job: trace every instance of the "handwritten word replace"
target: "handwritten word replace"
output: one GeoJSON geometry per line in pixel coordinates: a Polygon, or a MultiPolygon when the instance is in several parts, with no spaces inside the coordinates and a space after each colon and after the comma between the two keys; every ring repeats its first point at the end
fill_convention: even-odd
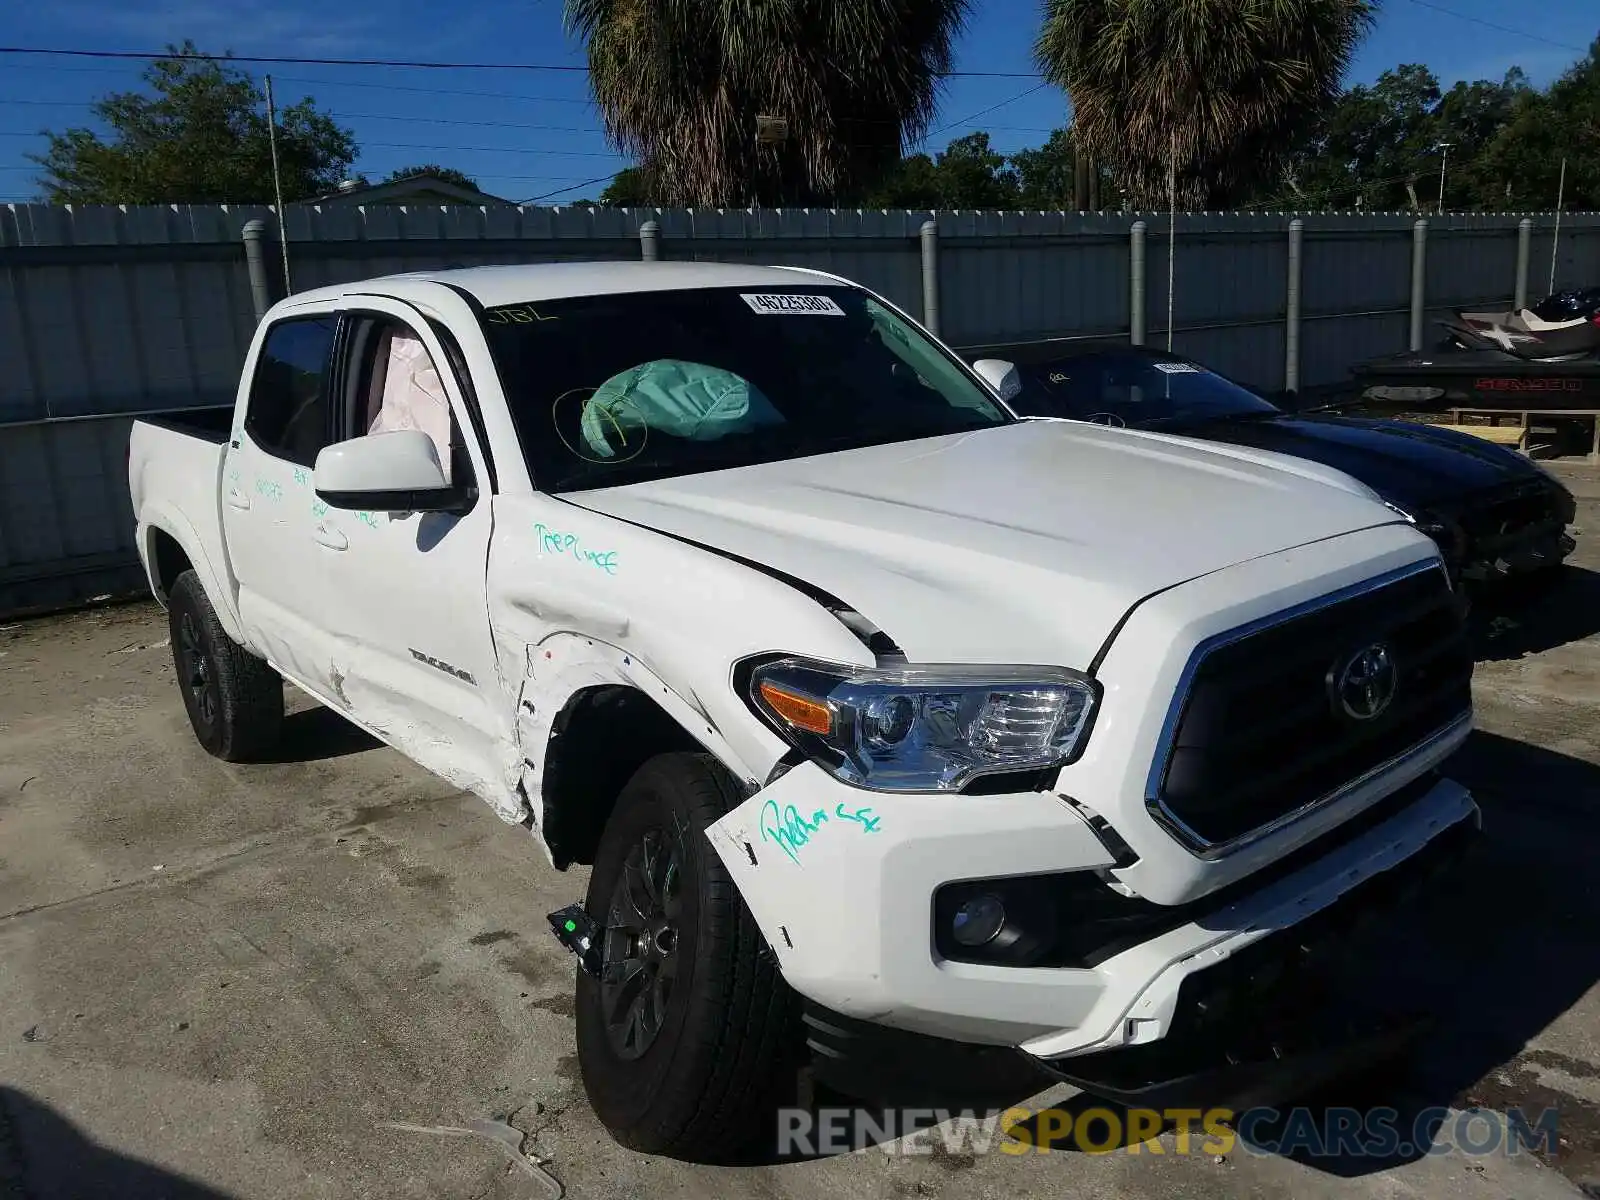
{"type": "MultiPolygon", "coordinates": [[[[808,816],[801,813],[795,805],[780,807],[776,800],[770,800],[763,806],[760,825],[761,841],[775,843],[794,862],[799,863],[799,853],[824,826],[830,823],[830,815],[825,808],[817,808],[808,816]]],[[[881,817],[874,815],[871,807],[850,808],[840,801],[831,815],[841,821],[858,825],[865,834],[879,833],[881,817]]]]}
{"type": "Polygon", "coordinates": [[[600,551],[583,546],[579,535],[553,530],[542,523],[535,523],[534,530],[542,553],[566,556],[577,562],[589,565],[611,576],[615,576],[619,567],[617,550],[600,551]]]}

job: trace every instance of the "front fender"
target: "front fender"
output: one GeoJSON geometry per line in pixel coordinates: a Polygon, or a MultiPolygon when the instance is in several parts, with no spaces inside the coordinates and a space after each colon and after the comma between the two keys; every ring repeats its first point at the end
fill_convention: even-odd
{"type": "Polygon", "coordinates": [[[523,676],[517,687],[511,761],[507,762],[513,794],[519,792],[526,805],[516,816],[527,822],[549,855],[552,851],[544,836],[542,798],[551,742],[558,719],[574,699],[593,688],[614,686],[631,687],[649,698],[697,742],[705,747],[748,791],[756,788],[763,769],[735,748],[703,705],[673,688],[635,653],[597,639],[571,633],[557,633],[526,647],[523,676]]]}

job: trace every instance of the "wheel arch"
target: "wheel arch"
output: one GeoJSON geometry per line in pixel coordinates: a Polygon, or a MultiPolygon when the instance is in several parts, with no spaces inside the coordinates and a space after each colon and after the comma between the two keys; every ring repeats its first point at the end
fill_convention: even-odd
{"type": "Polygon", "coordinates": [[[563,633],[527,649],[529,668],[519,691],[516,718],[521,787],[530,823],[557,868],[591,862],[598,838],[623,786],[645,762],[663,753],[682,751],[708,754],[727,771],[737,789],[747,796],[759,789],[757,772],[744,762],[690,691],[687,699],[631,653],[592,639],[563,633]]]}
{"type": "Polygon", "coordinates": [[[167,607],[172,585],[185,568],[196,570],[223,627],[236,642],[245,642],[233,592],[218,574],[199,534],[183,516],[169,506],[157,505],[143,517],[141,547],[149,585],[158,602],[167,607]]]}

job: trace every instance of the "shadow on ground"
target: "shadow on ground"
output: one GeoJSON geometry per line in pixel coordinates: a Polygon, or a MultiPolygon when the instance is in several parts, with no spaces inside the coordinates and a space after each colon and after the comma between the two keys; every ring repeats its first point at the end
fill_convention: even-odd
{"type": "Polygon", "coordinates": [[[383,744],[336,712],[319,704],[285,716],[280,740],[258,761],[278,763],[299,763],[334,759],[378,748],[383,744]]]}
{"type": "Polygon", "coordinates": [[[1600,572],[1568,565],[1544,578],[1517,579],[1483,595],[1474,605],[1470,622],[1476,655],[1479,662],[1518,659],[1572,643],[1600,633],[1600,572]]]}
{"type": "MultiPolygon", "coordinates": [[[[1600,981],[1600,890],[1594,865],[1600,858],[1600,766],[1508,738],[1482,732],[1474,734],[1446,771],[1474,790],[1484,813],[1484,834],[1458,866],[1365,935],[1357,953],[1359,996],[1431,1016],[1431,1023],[1402,1057],[1356,1065],[1356,1073],[1299,1097],[1302,1113],[1288,1113],[1297,1097],[1286,1095],[1277,1120],[1262,1112],[1234,1123],[1251,1152],[1281,1153],[1329,1175],[1352,1177],[1373,1174],[1422,1157],[1439,1144],[1484,1148],[1486,1139],[1506,1138],[1481,1116],[1468,1129],[1451,1109],[1517,1110],[1538,1153],[1575,1180],[1600,1177],[1600,1116],[1579,1100],[1541,1084],[1534,1068],[1542,1064],[1584,1077],[1596,1068],[1524,1048],[1600,981]],[[1542,1138],[1539,1121],[1553,1107],[1560,1140],[1542,1138]]],[[[843,1120],[857,1148],[883,1140],[873,1130],[887,1126],[892,1137],[919,1111],[924,1128],[935,1111],[992,1119],[1048,1086],[1049,1079],[1021,1073],[1001,1056],[988,1083],[974,1074],[965,1086],[900,1101],[897,1109],[861,1107],[843,1120]]],[[[1102,1150],[1150,1137],[1151,1123],[1132,1123],[1127,1109],[1081,1094],[1018,1125],[1022,1139],[1063,1151],[1102,1150]],[[1093,1110],[1096,1114],[1080,1141],[1078,1122],[1093,1110]]],[[[1215,1154],[1222,1146],[1194,1122],[1189,1152],[1215,1154]]],[[[852,1102],[825,1090],[811,1098],[810,1112],[852,1102]]],[[[774,1144],[763,1161],[808,1157],[774,1144]]],[[[968,1143],[979,1152],[999,1146],[1004,1137],[968,1143]]]]}
{"type": "Polygon", "coordinates": [[[113,1197],[117,1200],[227,1200],[226,1194],[161,1168],[120,1154],[97,1144],[55,1109],[15,1089],[0,1085],[0,1198],[22,1200],[96,1200],[113,1197]]]}

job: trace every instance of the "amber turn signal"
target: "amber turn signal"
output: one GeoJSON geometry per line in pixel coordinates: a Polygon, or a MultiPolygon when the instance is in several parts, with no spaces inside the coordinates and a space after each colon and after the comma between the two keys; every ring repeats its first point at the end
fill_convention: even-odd
{"type": "Polygon", "coordinates": [[[784,689],[771,682],[764,681],[759,686],[760,696],[773,712],[795,728],[823,736],[830,734],[832,729],[832,714],[827,705],[814,699],[784,689]]]}

